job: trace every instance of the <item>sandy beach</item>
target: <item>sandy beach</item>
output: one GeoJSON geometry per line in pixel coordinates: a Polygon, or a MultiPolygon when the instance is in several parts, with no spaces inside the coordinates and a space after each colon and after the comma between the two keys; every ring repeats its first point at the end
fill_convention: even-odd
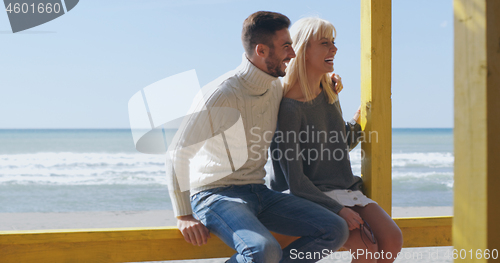
{"type": "MultiPolygon", "coordinates": [[[[165,226],[172,226],[176,225],[176,221],[171,210],[158,210],[156,211],[109,211],[87,212],[53,213],[0,213],[0,231],[19,230],[64,229],[103,228],[142,227],[165,226]]],[[[452,260],[446,258],[446,254],[451,250],[451,247],[433,247],[431,248],[406,248],[395,262],[417,263],[430,262],[452,262],[452,260]]],[[[453,211],[453,207],[394,207],[392,212],[394,217],[442,216],[452,215],[453,211]]],[[[350,262],[349,252],[337,252],[319,262],[326,263],[340,262],[345,263],[350,262]]],[[[220,259],[191,260],[179,261],[167,261],[177,263],[214,263],[223,262],[227,259],[220,259]]]]}
{"type": "MultiPolygon", "coordinates": [[[[133,227],[168,226],[172,226],[177,225],[172,210],[157,210],[155,211],[107,211],[85,212],[55,213],[0,213],[0,231],[13,230],[29,230],[52,229],[71,229],[94,228],[110,228],[133,227]]],[[[446,215],[452,215],[453,210],[452,207],[393,207],[393,217],[443,216],[446,215]]]]}

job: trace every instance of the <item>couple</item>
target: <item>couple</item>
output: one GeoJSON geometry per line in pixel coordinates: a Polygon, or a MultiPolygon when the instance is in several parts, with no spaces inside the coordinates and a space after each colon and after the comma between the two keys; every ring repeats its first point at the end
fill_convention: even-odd
{"type": "Polygon", "coordinates": [[[384,262],[393,262],[402,245],[401,232],[392,219],[374,202],[360,192],[360,178],[353,176],[347,154],[356,144],[356,138],[331,142],[326,135],[333,131],[353,135],[360,130],[358,112],[349,124],[344,122],[337,96],[342,87],[339,77],[335,74],[330,78],[329,73],[333,71],[333,60],[337,50],[333,41],[335,29],[329,22],[318,18],[304,18],[295,23],[289,33],[290,19],[279,13],[260,11],[249,16],[243,23],[242,40],[245,52],[242,63],[236,70],[218,79],[217,87],[208,93],[196,111],[186,119],[174,138],[175,144],[167,156],[167,174],[170,196],[179,227],[187,242],[200,246],[206,243],[211,231],[237,252],[227,262],[316,262],[342,246],[353,251],[357,262],[378,262],[373,258],[363,256],[368,252],[391,253],[392,257],[384,262]],[[264,185],[265,167],[270,145],[273,158],[275,175],[271,180],[272,190],[264,185]],[[270,232],[301,237],[283,249],[270,232]],[[297,153],[315,149],[322,155],[328,148],[328,154],[312,161],[297,153]],[[316,133],[300,133],[300,131],[315,129],[316,133]],[[236,154],[241,147],[245,154],[236,154]],[[284,77],[284,87],[278,77],[284,77]],[[324,131],[325,136],[318,135],[318,131],[324,131]],[[281,193],[289,188],[291,194],[281,193]],[[285,135],[296,134],[299,138],[285,135]]]}

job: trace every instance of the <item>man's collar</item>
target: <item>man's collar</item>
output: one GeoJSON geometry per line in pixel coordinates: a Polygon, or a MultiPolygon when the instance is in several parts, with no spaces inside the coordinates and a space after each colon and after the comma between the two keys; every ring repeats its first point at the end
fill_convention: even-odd
{"type": "Polygon", "coordinates": [[[267,92],[272,86],[272,82],[277,80],[278,78],[270,75],[257,67],[247,58],[245,52],[242,56],[242,61],[241,65],[237,69],[239,77],[244,80],[246,85],[245,85],[251,95],[261,95],[267,92]]]}

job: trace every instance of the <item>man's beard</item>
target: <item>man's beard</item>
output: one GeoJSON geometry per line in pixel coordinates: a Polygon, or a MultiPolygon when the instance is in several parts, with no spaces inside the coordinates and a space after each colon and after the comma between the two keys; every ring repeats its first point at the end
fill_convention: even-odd
{"type": "Polygon", "coordinates": [[[278,77],[284,77],[286,74],[286,72],[282,70],[281,69],[281,65],[282,61],[275,57],[275,54],[273,49],[271,49],[269,53],[268,59],[267,57],[265,61],[267,68],[268,72],[271,76],[278,77]]]}

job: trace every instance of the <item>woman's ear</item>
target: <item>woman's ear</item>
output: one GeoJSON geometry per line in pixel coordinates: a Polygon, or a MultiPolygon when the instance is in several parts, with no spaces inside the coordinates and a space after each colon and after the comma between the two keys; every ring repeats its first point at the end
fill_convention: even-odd
{"type": "Polygon", "coordinates": [[[269,52],[269,47],[267,45],[263,44],[257,44],[254,51],[255,55],[260,56],[258,57],[266,58],[268,56],[269,52]]]}

